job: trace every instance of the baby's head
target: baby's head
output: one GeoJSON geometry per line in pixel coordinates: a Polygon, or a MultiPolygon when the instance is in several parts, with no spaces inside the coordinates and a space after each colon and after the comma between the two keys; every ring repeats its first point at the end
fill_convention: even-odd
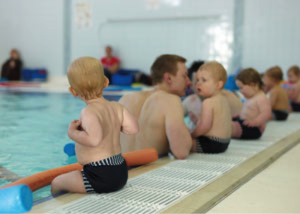
{"type": "Polygon", "coordinates": [[[299,67],[295,65],[295,66],[290,67],[288,70],[288,81],[293,84],[294,84],[300,80],[300,71],[299,67]]]}
{"type": "Polygon", "coordinates": [[[263,90],[263,83],[260,74],[255,69],[251,68],[246,68],[248,69],[243,69],[236,77],[236,83],[237,85],[240,89],[240,91],[246,98],[250,98],[254,96],[257,92],[263,90]]]}
{"type": "Polygon", "coordinates": [[[280,67],[279,66],[276,66],[269,68],[265,73],[262,78],[265,88],[266,91],[268,91],[276,85],[280,84],[280,83],[283,79],[283,73],[280,67]]]}
{"type": "Polygon", "coordinates": [[[214,95],[222,90],[227,80],[227,73],[225,69],[219,62],[215,61],[211,61],[203,64],[199,69],[197,73],[197,92],[200,96],[205,97],[210,97],[214,95]]]}
{"type": "Polygon", "coordinates": [[[70,91],[73,95],[78,97],[84,100],[89,100],[101,97],[102,95],[103,88],[107,87],[108,83],[108,79],[104,75],[104,73],[102,65],[98,59],[90,57],[80,57],[72,62],[69,67],[67,73],[68,80],[70,85],[70,91]]]}

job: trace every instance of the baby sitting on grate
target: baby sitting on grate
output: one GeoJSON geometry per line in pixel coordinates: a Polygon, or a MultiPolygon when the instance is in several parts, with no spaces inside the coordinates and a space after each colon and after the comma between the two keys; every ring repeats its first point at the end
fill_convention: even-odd
{"type": "Polygon", "coordinates": [[[263,91],[263,83],[260,74],[255,69],[251,68],[246,68],[241,71],[236,77],[236,85],[240,88],[240,92],[244,95],[245,99],[242,110],[239,116],[233,119],[232,126],[232,138],[243,139],[247,140],[254,139],[259,139],[262,135],[266,127],[266,123],[271,117],[271,105],[264,92],[263,91]]]}
{"type": "Polygon", "coordinates": [[[201,112],[200,117],[200,122],[192,133],[192,135],[195,139],[193,141],[193,147],[191,151],[201,153],[199,152],[208,153],[220,153],[226,151],[230,142],[231,134],[231,110],[228,101],[222,93],[221,93],[227,79],[227,74],[225,68],[219,63],[215,61],[204,63],[199,69],[197,73],[197,84],[196,86],[198,95],[200,95],[203,99],[201,112]]]}
{"type": "Polygon", "coordinates": [[[138,125],[135,120],[122,105],[116,102],[110,102],[104,99],[102,95],[103,89],[108,86],[109,82],[105,76],[102,65],[97,59],[90,57],[82,57],[75,60],[70,64],[67,74],[70,85],[69,91],[75,96],[86,102],[86,107],[81,111],[79,120],[74,120],[69,124],[68,134],[70,138],[76,142],[75,148],[78,161],[83,167],[83,171],[75,171],[58,176],[52,181],[51,188],[52,194],[63,191],[82,193],[105,193],[119,190],[126,184],[128,177],[128,171],[126,162],[121,154],[120,137],[120,130],[126,134],[135,134],[138,130],[138,125]]]}

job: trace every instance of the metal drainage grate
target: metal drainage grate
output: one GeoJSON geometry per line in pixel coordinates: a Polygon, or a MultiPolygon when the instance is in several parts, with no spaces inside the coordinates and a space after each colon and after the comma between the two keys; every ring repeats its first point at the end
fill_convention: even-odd
{"type": "Polygon", "coordinates": [[[227,152],[220,154],[192,154],[185,160],[176,160],[159,168],[141,175],[129,180],[125,188],[117,192],[105,194],[98,194],[88,195],[83,198],[63,206],[52,211],[50,213],[133,213],[158,213],[164,209],[203,187],[249,158],[269,147],[273,144],[272,139],[274,139],[273,131],[276,130],[276,135],[282,135],[281,139],[284,137],[300,128],[300,126],[294,122],[288,126],[283,126],[279,123],[270,123],[271,130],[264,134],[263,139],[258,141],[243,141],[233,140],[227,152]]]}

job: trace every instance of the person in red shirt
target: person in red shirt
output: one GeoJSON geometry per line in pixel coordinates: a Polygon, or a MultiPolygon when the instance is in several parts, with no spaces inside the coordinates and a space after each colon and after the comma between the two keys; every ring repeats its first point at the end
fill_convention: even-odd
{"type": "Polygon", "coordinates": [[[112,47],[110,46],[106,46],[105,48],[106,56],[102,58],[101,57],[101,62],[104,68],[104,71],[105,75],[109,80],[111,83],[111,78],[113,74],[114,74],[119,70],[120,66],[120,60],[116,57],[112,55],[112,47]]]}

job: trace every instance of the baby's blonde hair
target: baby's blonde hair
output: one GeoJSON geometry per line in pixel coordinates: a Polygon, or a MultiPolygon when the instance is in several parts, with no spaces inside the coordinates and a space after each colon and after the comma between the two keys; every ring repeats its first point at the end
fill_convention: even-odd
{"type": "Polygon", "coordinates": [[[227,80],[227,74],[226,70],[223,66],[223,65],[216,61],[207,61],[209,62],[205,62],[201,67],[200,65],[199,71],[201,71],[205,70],[211,73],[213,78],[217,81],[221,81],[223,82],[223,86],[222,87],[223,89],[227,80]]]}
{"type": "Polygon", "coordinates": [[[103,67],[99,60],[95,58],[89,57],[81,57],[71,62],[69,67],[67,73],[68,80],[70,85],[75,91],[79,96],[87,100],[98,98],[102,96],[102,91],[104,87],[105,82],[105,78],[104,74],[103,67]]]}

